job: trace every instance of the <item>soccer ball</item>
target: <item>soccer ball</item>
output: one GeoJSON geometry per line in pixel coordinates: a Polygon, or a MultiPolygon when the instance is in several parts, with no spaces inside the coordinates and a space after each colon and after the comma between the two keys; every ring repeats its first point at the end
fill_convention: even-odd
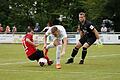
{"type": "Polygon", "coordinates": [[[38,62],[39,65],[43,67],[43,66],[47,65],[47,59],[43,58],[40,58],[38,62]]]}

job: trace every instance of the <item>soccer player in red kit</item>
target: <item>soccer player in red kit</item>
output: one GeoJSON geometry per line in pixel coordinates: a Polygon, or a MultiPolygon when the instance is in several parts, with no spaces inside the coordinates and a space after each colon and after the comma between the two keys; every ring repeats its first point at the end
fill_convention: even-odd
{"type": "MultiPolygon", "coordinates": [[[[51,65],[53,62],[49,60],[48,56],[46,55],[44,55],[43,50],[40,50],[35,47],[38,47],[38,45],[33,42],[33,33],[34,33],[32,29],[30,27],[28,30],[27,28],[26,34],[22,40],[22,43],[24,47],[26,55],[27,55],[28,59],[32,60],[36,60],[38,62],[40,58],[44,58],[43,57],[47,59],[48,65],[51,65]]],[[[42,66],[41,63],[40,66],[42,66]]]]}

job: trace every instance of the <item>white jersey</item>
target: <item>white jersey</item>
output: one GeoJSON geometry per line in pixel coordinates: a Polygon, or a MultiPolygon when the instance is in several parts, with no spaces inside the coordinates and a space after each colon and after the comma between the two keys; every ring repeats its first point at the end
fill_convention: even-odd
{"type": "Polygon", "coordinates": [[[46,32],[47,32],[48,29],[49,31],[49,28],[52,28],[48,26],[46,27],[41,31],[46,32]]]}
{"type": "Polygon", "coordinates": [[[56,37],[53,35],[55,38],[62,39],[66,37],[67,37],[67,35],[66,31],[64,27],[60,25],[55,25],[50,28],[49,29],[49,30],[44,34],[48,36],[48,35],[52,34],[51,31],[52,27],[57,27],[60,32],[60,35],[57,37],[56,37]]]}

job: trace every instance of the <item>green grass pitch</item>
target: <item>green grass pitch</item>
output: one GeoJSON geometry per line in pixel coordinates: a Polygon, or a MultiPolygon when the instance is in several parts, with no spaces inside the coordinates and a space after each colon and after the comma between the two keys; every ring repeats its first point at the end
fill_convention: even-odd
{"type": "MultiPolygon", "coordinates": [[[[95,45],[93,45],[88,49],[88,53],[86,57],[85,64],[81,65],[78,64],[80,59],[81,53],[81,48],[79,51],[79,55],[78,53],[73,64],[65,64],[65,63],[69,56],[70,57],[71,52],[74,45],[68,45],[66,53],[61,59],[61,61],[62,69],[59,70],[55,68],[55,64],[54,64],[50,66],[40,67],[36,62],[32,62],[27,59],[22,46],[21,44],[0,44],[0,80],[120,80],[120,45],[105,45],[102,47],[98,47],[95,45]]],[[[49,55],[51,58],[51,59],[55,60],[55,48],[49,50],[49,55]]],[[[41,49],[43,45],[41,45],[37,48],[41,49]]]]}

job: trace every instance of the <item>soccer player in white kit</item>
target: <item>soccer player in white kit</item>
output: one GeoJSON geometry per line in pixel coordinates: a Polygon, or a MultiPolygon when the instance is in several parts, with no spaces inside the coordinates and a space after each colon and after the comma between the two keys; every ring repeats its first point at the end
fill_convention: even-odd
{"type": "Polygon", "coordinates": [[[45,55],[47,55],[48,49],[51,48],[56,47],[56,67],[57,69],[61,69],[60,61],[60,57],[64,55],[66,50],[67,44],[67,36],[66,31],[64,27],[60,25],[55,25],[53,26],[45,33],[44,38],[44,44],[45,52],[44,50],[45,55]],[[53,41],[54,42],[51,42],[48,46],[47,43],[47,36],[51,35],[49,34],[52,34],[54,38],[53,41]],[[62,46],[63,43],[63,48],[62,46]]]}

